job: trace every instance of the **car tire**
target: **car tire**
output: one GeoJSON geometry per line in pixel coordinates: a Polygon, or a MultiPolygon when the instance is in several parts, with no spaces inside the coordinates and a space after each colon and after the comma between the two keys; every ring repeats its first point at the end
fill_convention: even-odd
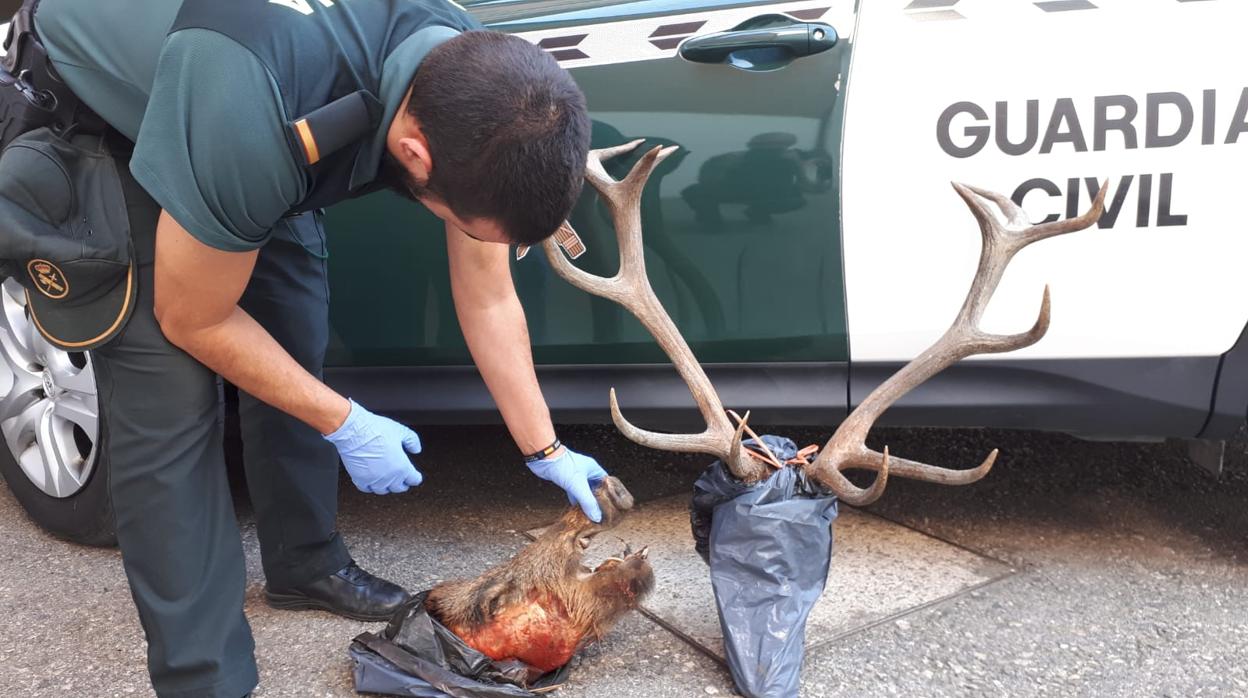
{"type": "Polygon", "coordinates": [[[0,283],[0,472],[15,498],[36,523],[55,536],[84,545],[109,546],[116,544],[115,525],[109,486],[109,461],[106,454],[107,420],[97,401],[95,368],[89,352],[70,353],[53,347],[36,331],[27,311],[24,288],[10,278],[0,283]]]}

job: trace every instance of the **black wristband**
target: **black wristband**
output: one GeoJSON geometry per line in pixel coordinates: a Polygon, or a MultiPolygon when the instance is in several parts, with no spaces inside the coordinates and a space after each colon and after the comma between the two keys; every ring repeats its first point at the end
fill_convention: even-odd
{"type": "Polygon", "coordinates": [[[546,458],[558,450],[562,445],[559,439],[557,437],[550,445],[534,453],[526,455],[524,458],[525,462],[529,463],[546,458]]]}

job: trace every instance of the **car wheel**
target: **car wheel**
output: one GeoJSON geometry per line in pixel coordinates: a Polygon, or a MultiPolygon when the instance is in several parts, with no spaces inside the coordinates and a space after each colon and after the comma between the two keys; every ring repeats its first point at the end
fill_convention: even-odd
{"type": "Polygon", "coordinates": [[[48,344],[30,320],[23,286],[9,278],[0,285],[0,433],[4,439],[0,452],[0,471],[15,497],[35,522],[53,534],[77,543],[99,546],[116,544],[115,529],[108,483],[108,459],[103,450],[107,424],[99,407],[93,361],[89,352],[67,352],[48,344]]]}

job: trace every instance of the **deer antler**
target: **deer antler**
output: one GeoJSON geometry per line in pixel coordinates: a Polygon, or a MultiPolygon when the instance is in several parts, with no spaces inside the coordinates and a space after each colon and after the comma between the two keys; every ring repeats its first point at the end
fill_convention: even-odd
{"type": "Polygon", "coordinates": [[[890,475],[952,485],[969,484],[987,475],[998,452],[994,449],[978,467],[968,470],[951,470],[890,456],[887,447],[882,454],[865,447],[865,437],[879,416],[899,398],[946,367],[969,355],[1008,352],[1034,344],[1047,333],[1050,317],[1049,288],[1045,288],[1038,319],[1030,330],[1015,335],[995,335],[980,330],[978,324],[1009,262],[1019,250],[1039,240],[1087,228],[1100,218],[1109,182],[1101,188],[1090,210],[1077,218],[1031,226],[1024,211],[1008,198],[993,192],[956,183],[952,186],[970,207],[981,228],[983,244],[979,265],[966,300],[953,324],[939,340],[870,393],[839,427],[808,469],[811,476],[849,504],[862,505],[871,503],[882,494],[890,475]],[[868,489],[858,488],[840,473],[847,469],[876,470],[876,479],[868,489]],[[1001,222],[989,209],[984,200],[995,203],[1007,220],[1001,222]]]}
{"type": "Polygon", "coordinates": [[[583,271],[567,260],[551,238],[542,244],[550,264],[560,276],[581,290],[614,301],[629,310],[656,339],[688,386],[708,427],[700,434],[667,434],[643,430],[628,422],[620,412],[614,388],[610,392],[611,415],[615,425],[627,438],[641,445],[661,450],[705,453],[723,460],[735,476],[747,482],[758,481],[767,475],[766,468],[742,451],[741,436],[746,422],[733,429],[711,383],[686,342],[657,298],[647,278],[641,229],[641,196],[647,180],[657,165],[676,151],[677,147],[656,147],[645,154],[623,180],[616,181],[604,170],[603,161],[634,150],[643,141],[639,139],[621,146],[591,151],[588,158],[586,178],[604,199],[617,232],[620,254],[620,270],[611,278],[598,277],[583,271]]]}

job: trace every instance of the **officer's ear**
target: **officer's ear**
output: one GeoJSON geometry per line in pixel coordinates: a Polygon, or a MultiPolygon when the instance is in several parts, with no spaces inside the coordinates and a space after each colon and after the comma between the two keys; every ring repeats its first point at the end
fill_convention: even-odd
{"type": "Polygon", "coordinates": [[[422,133],[418,130],[410,135],[398,138],[394,154],[402,166],[420,186],[427,184],[433,168],[433,164],[427,141],[422,133]]]}

